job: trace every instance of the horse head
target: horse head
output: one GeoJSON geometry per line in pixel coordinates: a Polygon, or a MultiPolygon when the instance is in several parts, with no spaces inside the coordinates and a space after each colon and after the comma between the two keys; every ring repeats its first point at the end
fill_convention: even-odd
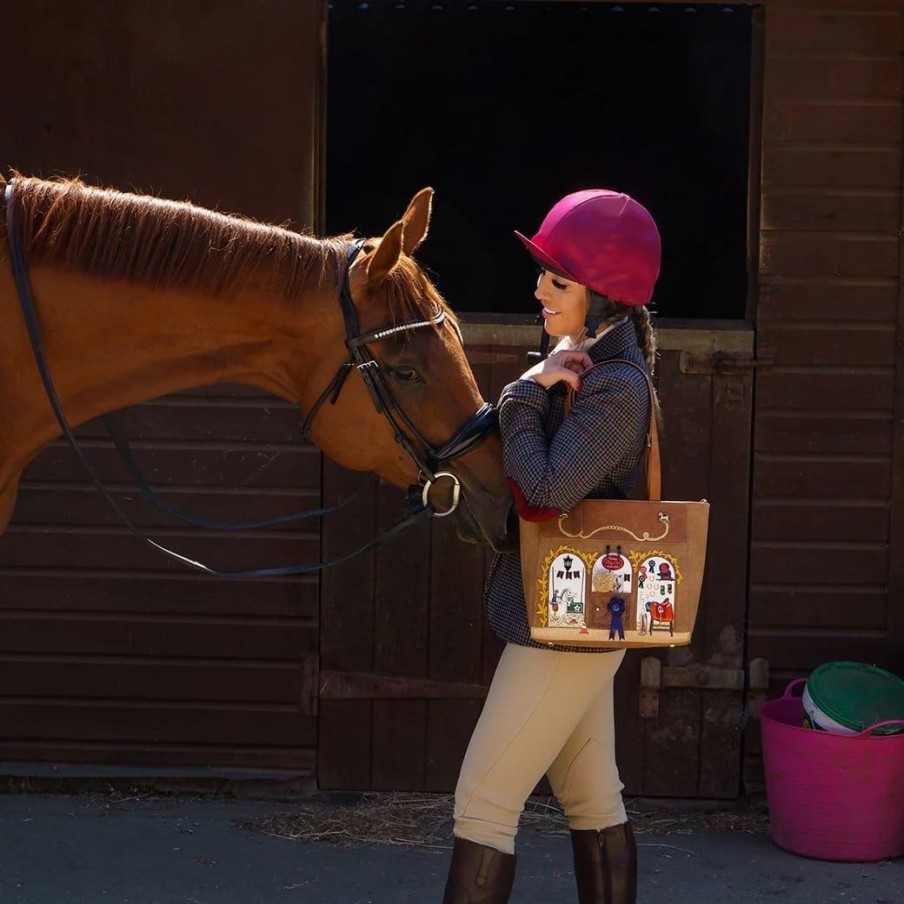
{"type": "Polygon", "coordinates": [[[501,444],[495,432],[488,429],[488,412],[465,354],[457,322],[432,282],[411,256],[428,232],[433,190],[428,188],[415,195],[402,218],[391,225],[381,237],[367,239],[350,248],[351,264],[340,278],[340,298],[344,314],[325,329],[324,355],[315,372],[308,408],[311,438],[326,454],[345,467],[372,471],[399,488],[412,487],[441,472],[449,476],[424,491],[439,514],[454,506],[453,491],[460,483],[461,499],[455,511],[459,536],[473,542],[487,542],[498,550],[512,550],[514,535],[510,492],[502,471],[501,444]]]}

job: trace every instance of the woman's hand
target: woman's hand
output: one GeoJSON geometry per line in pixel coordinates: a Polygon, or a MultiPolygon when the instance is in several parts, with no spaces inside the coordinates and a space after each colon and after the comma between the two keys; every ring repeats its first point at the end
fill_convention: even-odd
{"type": "Polygon", "coordinates": [[[547,389],[559,382],[565,382],[575,391],[580,390],[580,375],[594,364],[586,351],[567,350],[552,354],[522,374],[521,379],[531,380],[547,389]]]}

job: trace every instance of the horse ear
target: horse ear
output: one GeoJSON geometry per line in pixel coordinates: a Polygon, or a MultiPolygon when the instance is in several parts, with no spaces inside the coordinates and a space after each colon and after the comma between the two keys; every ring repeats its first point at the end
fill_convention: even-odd
{"type": "Polygon", "coordinates": [[[403,221],[397,221],[386,232],[380,241],[379,245],[367,262],[367,287],[372,290],[378,288],[398,262],[402,248],[404,225],[403,221]]]}
{"type": "Polygon", "coordinates": [[[411,201],[402,219],[404,225],[402,250],[410,256],[427,235],[431,215],[433,188],[427,187],[418,192],[411,201]]]}

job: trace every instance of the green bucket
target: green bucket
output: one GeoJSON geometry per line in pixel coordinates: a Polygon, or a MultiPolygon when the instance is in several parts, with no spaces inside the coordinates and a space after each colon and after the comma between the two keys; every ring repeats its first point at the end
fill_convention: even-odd
{"type": "MultiPolygon", "coordinates": [[[[807,681],[803,694],[804,726],[839,734],[855,735],[878,723],[894,720],[904,720],[904,680],[891,673],[872,665],[845,661],[836,661],[823,664],[813,671],[807,681]]],[[[904,733],[904,725],[893,725],[876,729],[875,736],[904,733]]]]}

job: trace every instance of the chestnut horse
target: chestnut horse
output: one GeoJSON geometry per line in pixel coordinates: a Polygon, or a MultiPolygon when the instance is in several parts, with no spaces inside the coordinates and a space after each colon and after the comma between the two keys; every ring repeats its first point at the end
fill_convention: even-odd
{"type": "MultiPolygon", "coordinates": [[[[49,181],[15,176],[7,193],[29,278],[48,365],[67,421],[74,426],[120,408],[173,392],[221,382],[249,384],[297,404],[306,415],[311,439],[324,453],[346,468],[373,472],[400,488],[423,482],[422,461],[472,421],[483,402],[464,353],[455,317],[411,255],[428,231],[433,190],[424,188],[383,236],[351,245],[349,237],[319,239],[289,230],[162,199],[88,187],[75,180],[49,181]],[[358,346],[346,344],[348,323],[336,296],[344,286],[370,365],[403,419],[395,429],[378,409],[353,357],[358,346]]],[[[39,375],[11,269],[6,225],[0,223],[0,470],[0,534],[10,521],[22,471],[40,450],[61,433],[39,375]]],[[[509,494],[502,471],[499,439],[493,436],[437,464],[455,477],[429,491],[437,509],[450,504],[452,482],[461,484],[461,504],[455,512],[461,537],[510,549],[509,494]]]]}

